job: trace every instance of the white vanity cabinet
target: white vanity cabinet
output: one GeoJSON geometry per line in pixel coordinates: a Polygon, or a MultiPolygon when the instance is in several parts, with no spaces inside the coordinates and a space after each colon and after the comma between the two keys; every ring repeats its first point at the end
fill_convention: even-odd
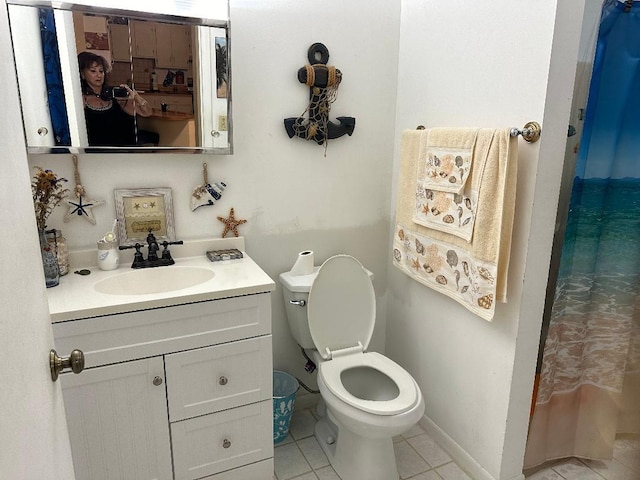
{"type": "Polygon", "coordinates": [[[57,352],[69,352],[77,347],[85,353],[85,370],[79,374],[63,373],[61,377],[75,470],[78,479],[155,479],[270,480],[273,475],[272,412],[272,366],[270,293],[266,292],[188,304],[57,322],[53,326],[57,352]]]}

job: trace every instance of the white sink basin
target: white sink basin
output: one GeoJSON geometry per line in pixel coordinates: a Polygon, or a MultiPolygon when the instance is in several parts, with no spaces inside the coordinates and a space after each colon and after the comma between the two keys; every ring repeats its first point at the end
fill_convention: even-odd
{"type": "Polygon", "coordinates": [[[179,290],[195,286],[208,281],[214,277],[215,273],[208,268],[185,266],[167,266],[127,271],[100,281],[94,285],[94,289],[100,293],[114,295],[142,295],[162,293],[179,290]]]}

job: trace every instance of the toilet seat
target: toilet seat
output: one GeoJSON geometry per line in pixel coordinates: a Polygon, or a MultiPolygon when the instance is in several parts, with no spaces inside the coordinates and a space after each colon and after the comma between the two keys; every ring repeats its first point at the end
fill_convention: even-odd
{"type": "Polygon", "coordinates": [[[402,413],[412,408],[418,400],[417,386],[411,375],[399,365],[388,358],[376,352],[358,353],[338,357],[321,364],[318,375],[322,376],[322,380],[333,395],[348,404],[363,411],[377,415],[394,415],[402,413]],[[344,386],[341,378],[342,372],[354,367],[365,367],[377,370],[393,381],[399,389],[399,393],[396,398],[389,400],[365,400],[354,396],[344,386]]]}

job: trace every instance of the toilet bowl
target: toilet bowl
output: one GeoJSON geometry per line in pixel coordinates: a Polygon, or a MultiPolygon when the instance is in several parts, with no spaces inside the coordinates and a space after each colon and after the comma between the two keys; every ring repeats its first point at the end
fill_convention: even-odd
{"type": "Polygon", "coordinates": [[[353,256],[336,254],[308,275],[292,275],[291,271],[280,275],[289,324],[292,334],[301,347],[311,350],[318,363],[318,385],[326,412],[315,425],[315,436],[336,472],[344,480],[391,480],[399,478],[397,470],[392,438],[406,431],[416,424],[424,413],[424,402],[421,391],[412,376],[398,364],[381,354],[367,351],[375,324],[375,296],[370,273],[353,256]]]}

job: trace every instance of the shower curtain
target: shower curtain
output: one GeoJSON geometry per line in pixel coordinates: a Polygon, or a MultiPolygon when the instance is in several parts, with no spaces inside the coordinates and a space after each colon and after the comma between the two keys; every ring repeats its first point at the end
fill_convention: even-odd
{"type": "MultiPolygon", "coordinates": [[[[47,87],[47,95],[54,137],[56,145],[71,145],[70,132],[66,108],[64,91],[55,21],[53,9],[48,9],[38,8],[44,65],[45,79],[47,87]]],[[[60,152],[65,153],[69,150],[61,148],[60,152]]]]}
{"type": "Polygon", "coordinates": [[[580,146],[549,329],[544,348],[538,393],[530,426],[524,468],[532,467],[553,459],[572,457],[606,460],[611,458],[616,433],[640,433],[640,1],[630,7],[615,0],[606,0],[603,6],[583,133],[580,146]]]}

